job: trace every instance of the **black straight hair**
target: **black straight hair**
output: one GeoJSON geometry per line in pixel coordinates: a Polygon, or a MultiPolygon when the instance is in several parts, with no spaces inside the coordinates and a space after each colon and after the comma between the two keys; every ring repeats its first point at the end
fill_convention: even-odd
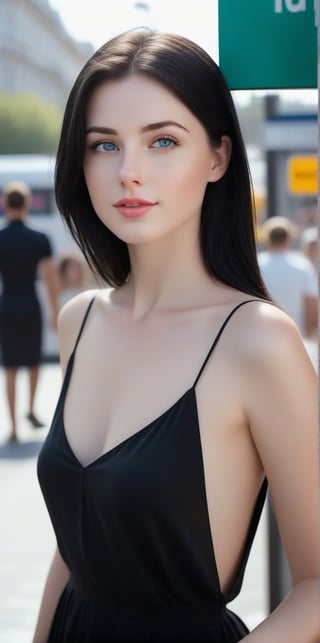
{"type": "Polygon", "coordinates": [[[130,272],[130,260],[127,245],[107,228],[96,215],[90,199],[83,173],[87,105],[92,93],[100,84],[110,80],[121,79],[132,74],[141,74],[159,82],[170,91],[191,111],[204,127],[212,144],[219,148],[222,136],[227,135],[232,141],[232,152],[228,167],[223,177],[216,182],[208,183],[203,200],[199,236],[199,240],[203,262],[208,274],[222,283],[259,298],[270,299],[260,274],[257,258],[252,182],[245,147],[232,97],[220,69],[207,53],[195,43],[180,35],[161,33],[146,29],[128,31],[113,38],[97,50],[84,66],[77,78],[71,91],[66,106],[56,160],[55,187],[56,202],[61,214],[92,269],[112,286],[122,285],[127,279],[130,272]]]}

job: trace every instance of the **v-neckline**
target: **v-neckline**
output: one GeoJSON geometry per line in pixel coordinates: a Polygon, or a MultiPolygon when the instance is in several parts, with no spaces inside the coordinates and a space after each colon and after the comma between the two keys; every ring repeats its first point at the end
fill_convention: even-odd
{"type": "MultiPolygon", "coordinates": [[[[86,464],[82,463],[72,447],[66,432],[64,421],[64,402],[62,406],[61,413],[62,433],[69,452],[76,465],[82,470],[84,471],[94,467],[96,465],[112,456],[117,451],[127,444],[135,439],[137,439],[154,428],[153,425],[160,421],[168,415],[191,393],[195,396],[194,385],[185,391],[173,404],[155,418],[139,429],[109,449],[86,464]]],[[[199,424],[198,419],[198,413],[197,416],[197,424],[199,424]]],[[[197,409],[197,403],[196,406],[196,411],[197,409]]]]}

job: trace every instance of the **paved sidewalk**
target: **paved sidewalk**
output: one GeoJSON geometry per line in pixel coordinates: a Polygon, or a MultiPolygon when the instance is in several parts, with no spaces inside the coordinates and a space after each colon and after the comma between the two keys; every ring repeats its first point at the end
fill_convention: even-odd
{"type": "MultiPolygon", "coordinates": [[[[37,398],[36,413],[48,424],[45,429],[35,430],[29,427],[28,423],[24,417],[27,406],[27,375],[25,371],[19,372],[18,387],[19,435],[21,443],[17,445],[6,444],[9,422],[4,395],[4,381],[3,372],[0,367],[0,496],[1,518],[0,541],[0,643],[31,643],[33,630],[44,582],[54,548],[54,536],[37,480],[36,473],[37,456],[51,420],[59,392],[61,382],[59,364],[42,366],[37,398]]],[[[267,606],[267,589],[266,528],[267,518],[265,510],[259,527],[247,569],[243,589],[240,596],[230,606],[252,628],[265,617],[267,606]]],[[[310,348],[313,360],[316,366],[316,348],[312,344],[310,348]]]]}
{"type": "MultiPolygon", "coordinates": [[[[9,421],[4,396],[4,373],[0,369],[0,496],[1,518],[0,545],[0,643],[30,643],[39,602],[47,570],[54,547],[54,537],[36,476],[36,464],[37,456],[47,429],[31,429],[24,417],[27,406],[28,381],[26,371],[19,372],[18,386],[19,432],[20,444],[6,444],[6,440],[9,426],[9,421]]],[[[36,409],[40,418],[48,425],[52,416],[60,385],[60,371],[58,365],[42,367],[37,398],[36,409]]]]}

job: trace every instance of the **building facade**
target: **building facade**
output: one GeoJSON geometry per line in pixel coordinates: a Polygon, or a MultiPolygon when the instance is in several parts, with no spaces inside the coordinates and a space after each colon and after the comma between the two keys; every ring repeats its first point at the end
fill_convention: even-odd
{"type": "Polygon", "coordinates": [[[70,37],[65,30],[57,13],[49,5],[48,0],[0,0],[0,92],[7,93],[27,92],[36,94],[45,100],[54,104],[59,107],[63,107],[74,80],[84,63],[90,56],[93,51],[92,45],[88,43],[77,42],[70,37]]]}

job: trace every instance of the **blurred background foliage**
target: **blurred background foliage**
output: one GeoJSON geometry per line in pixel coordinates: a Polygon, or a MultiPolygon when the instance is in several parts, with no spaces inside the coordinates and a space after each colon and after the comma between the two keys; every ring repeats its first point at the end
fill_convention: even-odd
{"type": "Polygon", "coordinates": [[[27,93],[20,93],[10,94],[0,93],[0,146],[1,154],[55,154],[62,120],[62,111],[54,105],[45,101],[35,94],[27,93]]]}

